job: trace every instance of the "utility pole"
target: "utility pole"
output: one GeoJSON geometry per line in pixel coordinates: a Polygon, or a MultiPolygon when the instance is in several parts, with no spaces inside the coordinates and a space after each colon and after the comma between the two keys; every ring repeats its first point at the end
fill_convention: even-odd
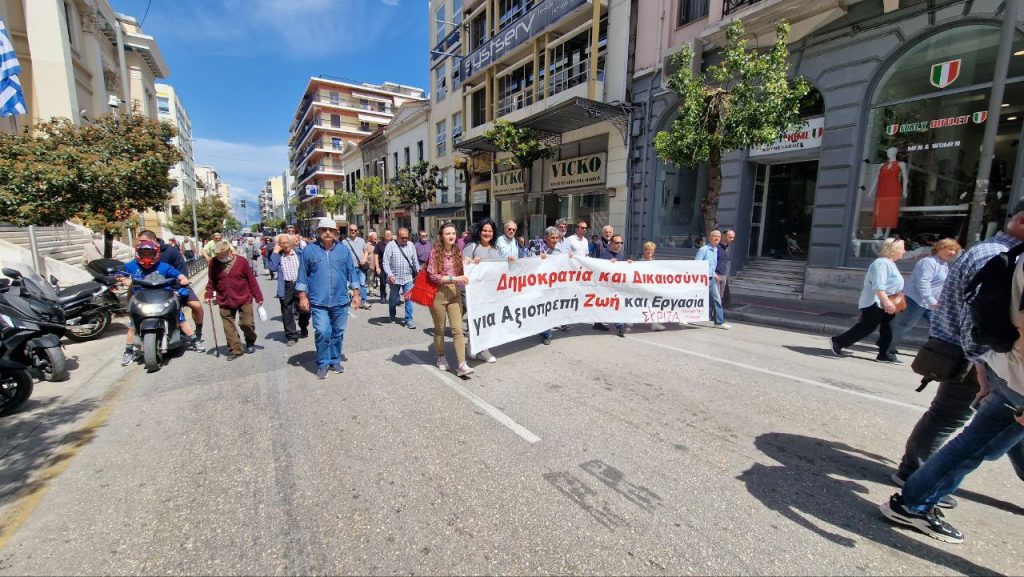
{"type": "Polygon", "coordinates": [[[987,119],[985,123],[980,157],[974,192],[971,203],[967,235],[967,246],[972,246],[981,241],[981,225],[990,185],[989,179],[1008,70],[1020,0],[1006,0],[1005,10],[1002,16],[1002,26],[996,62],[993,71],[993,79],[989,102],[987,119]]]}

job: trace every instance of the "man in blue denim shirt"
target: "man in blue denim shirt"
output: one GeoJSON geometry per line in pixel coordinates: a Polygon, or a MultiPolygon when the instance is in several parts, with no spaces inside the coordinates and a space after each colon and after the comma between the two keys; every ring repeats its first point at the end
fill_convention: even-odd
{"type": "Polygon", "coordinates": [[[707,242],[698,250],[695,260],[703,260],[709,262],[709,293],[711,304],[710,311],[715,327],[728,330],[732,327],[724,321],[724,309],[716,271],[719,257],[719,246],[722,236],[720,231],[714,230],[707,236],[707,242]]]}
{"type": "Polygon", "coordinates": [[[318,368],[316,373],[318,378],[325,379],[329,368],[338,374],[344,371],[341,360],[343,337],[349,313],[349,305],[360,306],[360,282],[356,272],[356,263],[351,251],[337,243],[338,233],[336,223],[331,218],[320,218],[317,229],[318,242],[305,246],[302,253],[295,289],[299,296],[299,308],[303,311],[311,311],[314,330],[318,368]]]}

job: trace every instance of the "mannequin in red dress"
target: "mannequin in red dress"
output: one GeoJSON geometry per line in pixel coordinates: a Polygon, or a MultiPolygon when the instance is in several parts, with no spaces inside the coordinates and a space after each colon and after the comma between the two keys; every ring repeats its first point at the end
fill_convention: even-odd
{"type": "Polygon", "coordinates": [[[908,176],[906,163],[896,159],[898,148],[890,147],[886,152],[888,160],[880,166],[877,177],[868,192],[868,197],[876,196],[872,220],[872,224],[875,228],[875,239],[888,237],[891,229],[896,228],[898,224],[901,199],[905,200],[908,195],[908,176]]]}

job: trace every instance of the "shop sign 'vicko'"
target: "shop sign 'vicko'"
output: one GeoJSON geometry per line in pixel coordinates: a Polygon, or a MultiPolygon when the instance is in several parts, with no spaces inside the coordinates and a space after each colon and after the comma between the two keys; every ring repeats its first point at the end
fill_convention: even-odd
{"type": "Polygon", "coordinates": [[[751,148],[749,152],[749,157],[756,157],[807,149],[820,148],[824,129],[824,117],[815,117],[807,120],[803,126],[796,130],[787,132],[779,139],[771,144],[759,147],[751,148]]]}
{"type": "Polygon", "coordinates": [[[461,77],[464,81],[499,59],[504,55],[535,36],[580,6],[586,4],[587,0],[546,0],[515,20],[462,60],[461,67],[461,77]]]}
{"type": "Polygon", "coordinates": [[[598,153],[596,154],[551,162],[548,169],[548,189],[552,190],[566,188],[572,188],[596,184],[605,183],[606,153],[598,153]]]}
{"type": "Polygon", "coordinates": [[[523,175],[523,169],[492,173],[492,188],[495,195],[498,195],[524,192],[523,175]]]}

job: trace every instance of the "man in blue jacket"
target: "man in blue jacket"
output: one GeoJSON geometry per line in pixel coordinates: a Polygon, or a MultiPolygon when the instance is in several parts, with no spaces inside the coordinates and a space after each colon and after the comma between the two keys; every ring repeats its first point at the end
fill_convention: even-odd
{"type": "Polygon", "coordinates": [[[337,373],[344,371],[341,361],[343,337],[349,313],[350,304],[358,308],[360,304],[360,282],[356,272],[356,263],[348,249],[339,245],[337,226],[332,218],[320,218],[317,228],[318,241],[307,245],[302,251],[295,289],[298,294],[300,311],[311,312],[315,336],[318,369],[316,374],[319,379],[325,379],[329,369],[337,373]]]}
{"type": "MultiPolygon", "coordinates": [[[[188,268],[187,263],[179,249],[160,240],[153,231],[148,229],[139,232],[139,238],[151,241],[158,244],[160,249],[160,261],[187,275],[188,268]]],[[[202,342],[204,311],[201,301],[191,287],[182,287],[188,289],[187,296],[181,295],[179,299],[182,305],[190,309],[192,320],[195,326],[195,336],[198,341],[202,342]]]]}

